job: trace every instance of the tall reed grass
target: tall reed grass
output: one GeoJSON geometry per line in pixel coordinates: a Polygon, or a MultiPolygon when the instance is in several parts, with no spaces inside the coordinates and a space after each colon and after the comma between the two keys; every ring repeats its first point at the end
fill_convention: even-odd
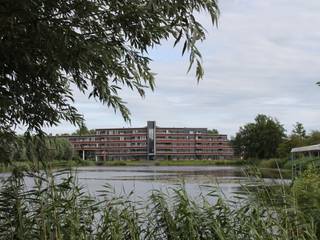
{"type": "MultiPolygon", "coordinates": [[[[154,190],[146,201],[133,201],[130,193],[126,195],[118,195],[108,186],[101,192],[99,197],[90,196],[77,182],[76,178],[71,174],[67,174],[63,171],[30,173],[15,171],[12,176],[5,180],[2,185],[0,195],[0,239],[31,240],[37,239],[46,240],[83,240],[127,240],[131,239],[136,240],[144,239],[151,240],[172,240],[176,239],[185,240],[219,239],[224,240],[251,240],[261,239],[265,240],[300,239],[316,240],[320,238],[319,229],[320,225],[309,212],[299,207],[299,203],[292,189],[284,185],[275,188],[262,183],[253,190],[247,187],[232,200],[227,200],[214,190],[208,194],[194,199],[189,196],[183,186],[173,189],[170,194],[162,191],[154,190]],[[34,186],[28,188],[24,181],[26,177],[33,180],[34,186]]],[[[318,205],[314,206],[319,211],[318,205]]]]}

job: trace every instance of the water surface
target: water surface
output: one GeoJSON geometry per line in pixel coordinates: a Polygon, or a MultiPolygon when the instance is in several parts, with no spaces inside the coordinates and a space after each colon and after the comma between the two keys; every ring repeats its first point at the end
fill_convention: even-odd
{"type": "MultiPolygon", "coordinates": [[[[232,198],[235,192],[239,191],[241,186],[245,184],[255,184],[256,179],[247,175],[243,167],[225,166],[162,166],[110,167],[94,166],[96,167],[80,167],[73,170],[80,185],[88,192],[92,195],[98,196],[101,190],[104,190],[106,185],[110,186],[117,194],[127,194],[133,191],[134,193],[133,198],[139,198],[146,199],[153,189],[165,191],[176,188],[183,185],[191,196],[196,197],[202,194],[207,194],[215,189],[219,189],[220,193],[227,198],[232,198]]],[[[270,171],[265,174],[264,180],[271,183],[278,180],[274,178],[276,171],[270,171]]],[[[26,183],[29,187],[33,185],[31,179],[26,179],[26,183]]],[[[0,178],[5,178],[9,174],[0,174],[0,178]]]]}
{"type": "MultiPolygon", "coordinates": [[[[248,176],[244,168],[229,166],[148,166],[142,167],[82,167],[76,169],[76,175],[81,185],[88,189],[91,194],[97,194],[99,190],[103,190],[105,184],[109,184],[119,193],[128,193],[134,191],[135,196],[143,197],[148,196],[153,189],[164,190],[177,187],[180,185],[184,185],[188,193],[193,196],[197,196],[200,194],[206,194],[216,188],[220,189],[222,194],[229,198],[240,189],[241,185],[248,184],[254,184],[256,179],[248,176]]],[[[264,180],[270,183],[277,181],[277,179],[269,178],[267,173],[264,180]]],[[[275,173],[270,171],[269,175],[274,177],[275,173]]]]}

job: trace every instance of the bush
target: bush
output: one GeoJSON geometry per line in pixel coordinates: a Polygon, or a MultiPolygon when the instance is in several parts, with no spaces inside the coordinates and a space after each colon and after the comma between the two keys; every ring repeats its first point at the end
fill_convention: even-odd
{"type": "Polygon", "coordinates": [[[314,167],[319,166],[320,162],[320,158],[315,157],[315,158],[306,157],[304,158],[295,159],[294,161],[290,160],[287,161],[284,165],[285,168],[292,168],[292,165],[296,167],[297,168],[302,171],[307,169],[311,167],[314,167]]]}
{"type": "Polygon", "coordinates": [[[307,215],[311,217],[309,220],[310,224],[313,223],[317,228],[317,235],[320,236],[320,170],[316,168],[311,167],[305,171],[298,177],[295,180],[292,187],[292,194],[295,196],[297,207],[307,215]]]}
{"type": "Polygon", "coordinates": [[[260,160],[256,162],[258,167],[263,168],[282,168],[286,162],[288,160],[284,159],[266,159],[264,160],[260,160]]]}

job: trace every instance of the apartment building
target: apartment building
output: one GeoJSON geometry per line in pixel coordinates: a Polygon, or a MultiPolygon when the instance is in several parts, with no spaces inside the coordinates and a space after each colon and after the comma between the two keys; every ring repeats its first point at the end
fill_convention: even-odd
{"type": "Polygon", "coordinates": [[[138,128],[122,128],[96,129],[94,135],[82,136],[67,136],[75,151],[84,159],[93,158],[97,160],[126,160],[130,159],[135,160],[145,159],[152,160],[169,160],[192,159],[231,159],[233,156],[233,150],[226,135],[221,134],[215,135],[208,132],[207,128],[166,128],[156,126],[156,121],[148,121],[146,127],[138,128]]]}

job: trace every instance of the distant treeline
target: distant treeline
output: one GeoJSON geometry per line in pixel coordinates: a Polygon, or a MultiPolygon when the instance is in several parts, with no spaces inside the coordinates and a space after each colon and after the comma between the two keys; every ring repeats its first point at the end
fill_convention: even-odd
{"type": "Polygon", "coordinates": [[[278,146],[277,150],[277,154],[281,157],[288,157],[292,148],[305,146],[310,145],[320,144],[320,131],[312,131],[312,132],[308,134],[303,136],[295,134],[294,133],[283,139],[282,143],[278,146]]]}
{"type": "Polygon", "coordinates": [[[53,160],[69,160],[75,158],[72,146],[68,140],[60,137],[56,137],[44,136],[40,137],[36,136],[19,136],[12,139],[8,139],[5,141],[1,141],[0,152],[0,162],[21,161],[25,161],[46,160],[44,161],[53,160]]]}
{"type": "Polygon", "coordinates": [[[291,133],[287,134],[287,131],[279,121],[275,118],[260,114],[255,118],[255,122],[246,124],[240,128],[232,142],[236,155],[245,159],[258,159],[283,158],[288,158],[292,148],[316,144],[320,144],[320,131],[311,131],[308,135],[303,125],[304,124],[298,122],[295,124],[291,133]]]}
{"type": "MultiPolygon", "coordinates": [[[[241,126],[235,137],[231,141],[237,157],[244,159],[255,159],[288,158],[292,148],[316,144],[320,144],[320,131],[313,131],[307,133],[302,123],[297,122],[294,126],[292,132],[288,134],[287,131],[277,119],[261,114],[256,117],[254,122],[241,126]]],[[[45,136],[41,137],[35,136],[18,136],[13,139],[0,137],[0,162],[19,161],[50,160],[64,160],[79,159],[78,155],[73,153],[72,146],[68,140],[62,137],[65,135],[86,135],[95,133],[93,129],[88,129],[84,124],[76,132],[69,134],[63,134],[54,136],[45,136]]],[[[218,130],[212,129],[209,133],[218,134],[218,130]]]]}

